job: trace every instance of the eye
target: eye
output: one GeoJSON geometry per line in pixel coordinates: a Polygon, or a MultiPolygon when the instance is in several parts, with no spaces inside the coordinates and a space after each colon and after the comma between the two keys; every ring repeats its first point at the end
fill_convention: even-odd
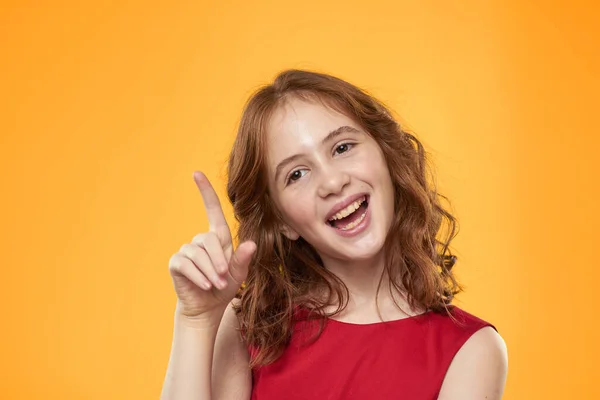
{"type": "Polygon", "coordinates": [[[335,153],[340,154],[344,153],[348,151],[352,148],[353,144],[349,143],[343,143],[339,145],[338,145],[335,150],[335,153]]]}
{"type": "Polygon", "coordinates": [[[287,185],[296,181],[306,174],[307,169],[299,169],[291,172],[286,181],[287,185]]]}

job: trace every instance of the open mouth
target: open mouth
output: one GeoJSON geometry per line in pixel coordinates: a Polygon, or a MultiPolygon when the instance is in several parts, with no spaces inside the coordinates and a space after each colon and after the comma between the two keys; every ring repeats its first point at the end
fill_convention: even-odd
{"type": "Polygon", "coordinates": [[[332,227],[344,231],[352,229],[362,222],[366,215],[368,206],[368,196],[363,196],[362,198],[357,200],[339,212],[326,222],[332,227]]]}

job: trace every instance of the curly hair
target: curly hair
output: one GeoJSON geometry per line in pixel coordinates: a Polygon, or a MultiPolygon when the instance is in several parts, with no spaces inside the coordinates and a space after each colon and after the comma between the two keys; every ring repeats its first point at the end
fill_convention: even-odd
{"type": "Polygon", "coordinates": [[[311,317],[322,322],[346,308],[349,290],[340,279],[326,269],[314,248],[301,238],[292,242],[281,231],[281,217],[269,193],[268,187],[266,127],[274,111],[292,96],[307,101],[317,101],[353,119],[377,142],[383,152],[394,187],[394,219],[384,245],[385,271],[390,278],[389,285],[404,293],[410,306],[450,315],[450,302],[462,289],[451,270],[457,259],[449,250],[450,241],[457,235],[457,220],[442,206],[441,199],[449,200],[437,192],[424,148],[417,138],[403,129],[383,104],[365,91],[341,79],[322,73],[294,69],[281,72],[272,83],[257,90],[246,102],[228,164],[227,192],[238,224],[238,241],[253,240],[258,246],[245,284],[238,294],[240,300],[235,308],[246,343],[253,350],[250,365],[254,367],[271,363],[281,355],[290,339],[298,307],[311,310],[311,317]],[[326,307],[337,306],[335,311],[325,312],[326,307]]]}

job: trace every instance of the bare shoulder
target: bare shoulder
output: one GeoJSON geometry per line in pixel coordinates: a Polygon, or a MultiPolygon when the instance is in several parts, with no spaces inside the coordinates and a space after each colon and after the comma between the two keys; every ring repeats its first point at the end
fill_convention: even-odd
{"type": "Polygon", "coordinates": [[[508,360],[507,349],[504,339],[491,327],[487,326],[478,330],[465,342],[455,356],[447,372],[441,388],[439,400],[450,400],[459,399],[463,400],[476,399],[482,399],[497,400],[502,398],[508,369],[508,360]]]}
{"type": "Polygon", "coordinates": [[[220,351],[222,350],[235,351],[245,355],[247,352],[240,330],[239,320],[233,307],[239,305],[239,299],[234,298],[227,307],[223,315],[218,331],[215,344],[215,357],[218,349],[220,351]]]}
{"type": "Polygon", "coordinates": [[[215,340],[212,375],[212,387],[213,399],[222,400],[228,400],[249,399],[251,395],[252,384],[251,371],[249,367],[250,357],[239,330],[239,321],[237,316],[233,307],[239,300],[235,298],[228,306],[224,314],[215,340]]]}
{"type": "Polygon", "coordinates": [[[229,304],[226,309],[223,316],[221,323],[220,328],[225,328],[239,330],[239,321],[234,309],[234,307],[239,306],[241,300],[235,297],[229,304]]]}

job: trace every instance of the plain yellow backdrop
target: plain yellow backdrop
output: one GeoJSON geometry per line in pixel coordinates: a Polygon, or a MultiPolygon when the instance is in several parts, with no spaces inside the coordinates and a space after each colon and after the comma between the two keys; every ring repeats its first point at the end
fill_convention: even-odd
{"type": "Polygon", "coordinates": [[[307,68],[335,74],[370,91],[387,103],[425,144],[435,165],[441,191],[450,198],[461,228],[453,247],[460,260],[455,269],[467,289],[456,304],[495,324],[508,344],[510,364],[505,399],[600,399],[597,289],[599,280],[597,191],[600,69],[597,23],[600,13],[592,1],[321,1],[193,2],[117,1],[109,2],[3,2],[0,15],[0,99],[1,233],[0,328],[1,398],[11,399],[158,399],[170,349],[174,296],[167,268],[169,256],[208,226],[191,172],[201,169],[212,179],[224,203],[225,164],[243,104],[251,92],[284,68],[307,68]]]}

